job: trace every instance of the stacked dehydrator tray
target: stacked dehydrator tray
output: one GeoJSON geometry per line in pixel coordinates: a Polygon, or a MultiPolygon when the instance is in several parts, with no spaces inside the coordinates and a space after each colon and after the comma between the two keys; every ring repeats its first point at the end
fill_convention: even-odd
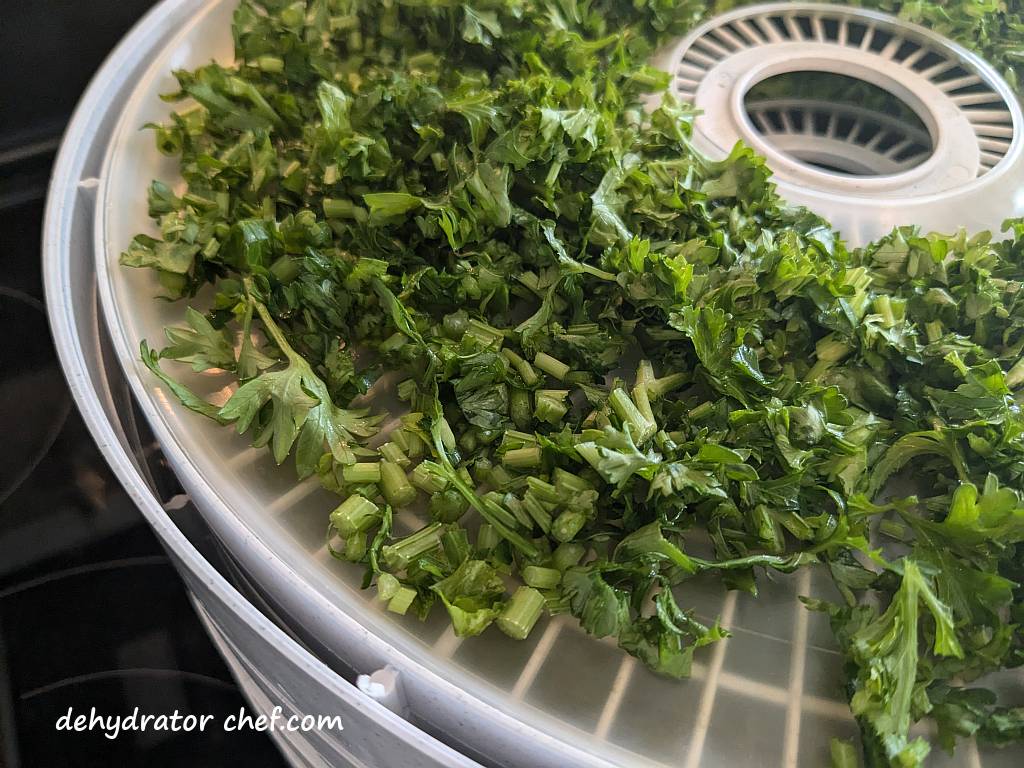
{"type": "MultiPolygon", "coordinates": [[[[85,94],[64,140],[52,182],[44,235],[45,277],[52,328],[75,399],[106,457],[167,549],[191,591],[197,611],[257,710],[343,715],[344,731],[274,734],[287,758],[296,766],[355,765],[395,767],[492,765],[525,768],[577,766],[812,766],[827,763],[830,737],[851,737],[857,732],[837,683],[841,661],[824,617],[806,610],[795,595],[828,595],[826,583],[808,571],[765,581],[758,599],[734,592],[691,590],[687,597],[704,619],[719,617],[734,635],[698,657],[689,681],[660,679],[614,647],[586,636],[570,618],[545,619],[524,643],[493,632],[463,642],[439,615],[426,622],[389,615],[361,584],[361,569],[339,565],[324,545],[325,514],[335,505],[313,478],[300,484],[238,436],[184,410],[145,370],[137,355],[140,338],[157,339],[180,315],[180,307],[151,300],[155,290],[150,274],[118,267],[118,254],[147,222],[145,190],[152,178],[174,179],[175,163],[157,153],[145,123],[164,119],[169,107],[157,96],[175,89],[171,71],[232,58],[231,0],[166,0],[145,17],[116,49],[85,94]],[[156,491],[138,445],[131,398],[156,437],[186,493],[167,499],[156,491]],[[232,565],[216,571],[176,522],[176,510],[194,504],[232,565]]],[[[1003,218],[1024,213],[1020,106],[1010,89],[984,61],[930,32],[879,14],[838,6],[784,4],[743,8],[713,19],[659,54],[657,63],[675,76],[674,90],[704,111],[696,123],[695,144],[710,154],[724,154],[741,138],[767,157],[783,197],[824,214],[855,245],[907,222],[942,230],[952,219],[972,230],[998,229],[1003,218]],[[911,108],[914,119],[842,98],[825,99],[766,86],[774,78],[808,71],[873,83],[911,108]]],[[[970,743],[958,752],[957,764],[990,768],[1020,764],[1020,750],[981,753],[970,743]]],[[[209,381],[197,374],[187,383],[209,396],[209,381]]]]}

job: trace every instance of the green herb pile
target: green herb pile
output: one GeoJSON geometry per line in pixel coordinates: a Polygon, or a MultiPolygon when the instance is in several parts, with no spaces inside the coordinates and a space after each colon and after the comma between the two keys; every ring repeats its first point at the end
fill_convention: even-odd
{"type": "MultiPolygon", "coordinates": [[[[307,0],[244,0],[234,18],[238,65],[177,73],[184,108],[155,130],[161,151],[179,158],[187,190],[153,182],[148,203],[162,236],[138,236],[121,258],[125,265],[156,268],[167,297],[189,297],[211,283],[214,297],[167,334],[171,344],[158,354],[143,344],[144,361],[186,405],[243,433],[343,497],[330,516],[329,541],[337,557],[361,564],[390,610],[425,615],[439,602],[460,635],[476,635],[491,626],[523,639],[543,613],[570,612],[593,636],[609,637],[660,674],[685,677],[695,651],[728,635],[686,610],[687,580],[710,571],[728,588],[755,591],[755,572],[822,564],[843,596],[837,604],[808,600],[809,608],[827,612],[846,659],[845,681],[869,765],[919,766],[930,745],[908,734],[912,723],[932,715],[943,747],[972,734],[985,744],[1005,744],[1024,736],[1024,710],[1003,706],[974,679],[1024,662],[1024,421],[1019,404],[1024,383],[1024,222],[1008,222],[1009,237],[923,234],[907,227],[864,249],[849,251],[826,221],[781,204],[762,159],[740,145],[722,162],[701,157],[689,144],[692,110],[666,96],[659,110],[644,112],[642,96],[665,89],[668,77],[645,66],[658,41],[684,33],[709,9],[693,0],[307,0]],[[161,359],[231,372],[241,385],[223,408],[205,402],[163,373],[161,359]],[[351,404],[385,374],[377,389],[396,391],[408,408],[394,432],[378,434],[383,415],[351,404]],[[402,538],[392,532],[395,509],[421,511],[423,528],[402,538]],[[921,496],[882,496],[900,472],[912,477],[921,496]]],[[[911,3],[902,10],[943,30],[968,33],[1007,70],[1020,57],[992,31],[1020,29],[1016,2],[911,3]]]]}

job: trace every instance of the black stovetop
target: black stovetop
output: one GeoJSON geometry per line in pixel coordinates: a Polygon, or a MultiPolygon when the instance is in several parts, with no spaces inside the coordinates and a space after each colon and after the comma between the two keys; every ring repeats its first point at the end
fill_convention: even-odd
{"type": "Polygon", "coordinates": [[[153,3],[149,0],[54,1],[5,5],[0,31],[0,387],[0,766],[8,768],[119,766],[281,766],[284,762],[266,736],[258,733],[226,734],[219,728],[200,734],[160,732],[106,739],[100,732],[72,733],[55,729],[57,719],[69,709],[128,715],[137,706],[142,712],[212,714],[219,720],[245,706],[243,698],[194,613],[180,579],[141,516],[106,465],[74,407],[58,365],[45,316],[39,245],[46,180],[63,125],[89,76],[130,24],[153,3]]]}

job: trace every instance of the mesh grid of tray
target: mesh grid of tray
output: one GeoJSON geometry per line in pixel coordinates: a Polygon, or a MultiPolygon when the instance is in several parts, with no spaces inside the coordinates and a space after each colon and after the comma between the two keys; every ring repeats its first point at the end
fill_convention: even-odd
{"type": "MultiPolygon", "coordinates": [[[[435,614],[425,625],[414,618],[386,618],[410,638],[427,646],[437,663],[450,664],[494,687],[494,694],[519,702],[546,718],[555,717],[572,724],[575,738],[612,744],[635,754],[630,764],[695,768],[700,765],[819,766],[827,763],[830,738],[854,738],[857,730],[840,690],[841,661],[825,616],[806,610],[796,596],[837,597],[825,572],[806,570],[798,574],[761,579],[759,596],[724,591],[708,582],[694,581],[679,595],[683,604],[692,606],[703,621],[719,620],[732,631],[732,637],[696,658],[691,679],[679,682],[657,677],[608,642],[597,641],[582,632],[571,617],[542,620],[528,640],[519,643],[495,632],[465,641],[455,636],[443,614],[435,614]]],[[[313,557],[337,568],[323,542],[322,505],[313,500],[320,492],[312,481],[299,486],[276,507],[286,526],[295,524],[299,515],[308,522],[308,544],[313,557]]],[[[997,768],[1019,766],[1021,750],[979,750],[973,742],[965,742],[953,760],[937,750],[928,765],[997,768]]],[[[1004,675],[996,687],[1024,686],[1023,672],[1004,675]]],[[[257,468],[265,462],[247,448],[235,459],[257,468]]],[[[422,524],[416,515],[406,512],[396,522],[409,531],[422,524]]],[[[385,614],[371,590],[362,594],[367,610],[385,614]]]]}

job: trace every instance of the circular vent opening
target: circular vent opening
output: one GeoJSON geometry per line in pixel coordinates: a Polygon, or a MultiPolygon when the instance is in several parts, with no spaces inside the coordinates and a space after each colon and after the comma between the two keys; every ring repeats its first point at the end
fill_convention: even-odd
{"type": "Polygon", "coordinates": [[[934,152],[934,141],[924,122],[913,108],[891,92],[856,77],[821,71],[794,71],[771,76],[753,85],[744,96],[744,107],[751,126],[774,149],[798,162],[818,170],[844,176],[868,177],[893,175],[909,171],[926,161],[934,152]]]}
{"type": "Polygon", "coordinates": [[[737,142],[748,143],[765,156],[778,181],[795,190],[870,197],[884,192],[891,200],[918,198],[959,189],[972,180],[983,178],[1005,162],[1014,147],[1022,120],[1019,104],[1006,83],[984,61],[934,32],[879,13],[844,6],[793,2],[745,6],[714,18],[662,52],[655,63],[673,75],[672,91],[699,110],[694,122],[694,145],[713,156],[726,155],[737,142]]]}

